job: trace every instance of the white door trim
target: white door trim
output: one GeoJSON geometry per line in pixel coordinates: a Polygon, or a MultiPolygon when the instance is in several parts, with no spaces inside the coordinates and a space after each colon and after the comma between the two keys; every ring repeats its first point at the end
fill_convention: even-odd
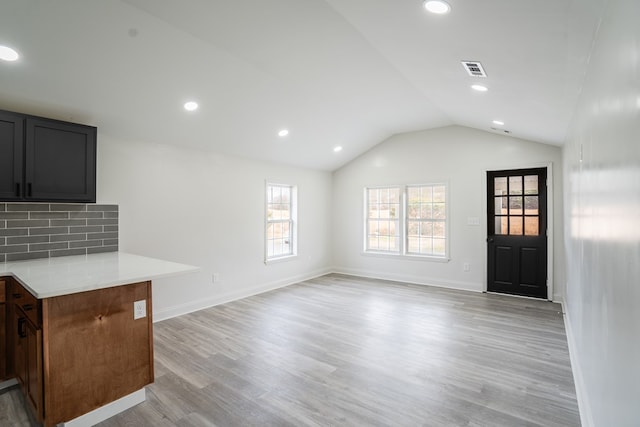
{"type": "Polygon", "coordinates": [[[554,178],[553,173],[553,161],[546,163],[537,163],[521,165],[503,165],[484,169],[482,173],[482,179],[481,179],[483,195],[482,202],[482,217],[483,237],[485,241],[483,243],[483,253],[484,257],[483,270],[483,292],[487,292],[488,254],[486,241],[487,235],[487,172],[494,171],[523,169],[542,168],[546,168],[547,172],[547,300],[553,301],[553,293],[554,283],[553,278],[554,274],[554,265],[553,261],[554,257],[554,247],[553,243],[554,239],[554,207],[553,200],[554,196],[553,189],[554,178]]]}

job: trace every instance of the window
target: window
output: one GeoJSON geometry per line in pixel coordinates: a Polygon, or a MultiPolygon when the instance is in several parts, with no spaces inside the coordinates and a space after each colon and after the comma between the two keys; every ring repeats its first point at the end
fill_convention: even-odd
{"type": "Polygon", "coordinates": [[[400,226],[399,222],[400,214],[400,188],[372,188],[367,190],[367,250],[372,251],[399,253],[400,249],[400,226]]]}
{"type": "Polygon", "coordinates": [[[422,186],[407,186],[406,233],[406,254],[427,255],[444,257],[446,253],[446,187],[442,185],[426,185],[422,186]]]}
{"type": "Polygon", "coordinates": [[[428,184],[375,188],[369,188],[365,189],[366,219],[366,227],[365,252],[427,257],[443,259],[448,258],[447,193],[447,186],[443,184],[428,184]]]}
{"type": "Polygon", "coordinates": [[[297,251],[296,233],[297,209],[297,190],[295,186],[266,183],[266,230],[265,247],[266,261],[295,256],[297,251]]]}

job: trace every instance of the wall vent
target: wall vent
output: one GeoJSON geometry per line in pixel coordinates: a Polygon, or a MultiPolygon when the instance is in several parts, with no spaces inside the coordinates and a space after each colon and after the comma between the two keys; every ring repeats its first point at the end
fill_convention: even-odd
{"type": "Polygon", "coordinates": [[[480,62],[474,61],[462,61],[461,63],[469,75],[473,77],[487,77],[483,67],[480,62]]]}

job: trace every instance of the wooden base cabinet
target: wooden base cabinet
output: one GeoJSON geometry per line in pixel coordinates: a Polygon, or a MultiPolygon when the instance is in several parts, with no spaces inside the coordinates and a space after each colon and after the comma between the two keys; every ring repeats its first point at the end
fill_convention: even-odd
{"type": "Polygon", "coordinates": [[[13,372],[20,385],[37,421],[43,421],[43,382],[42,359],[42,328],[40,302],[19,284],[12,280],[9,294],[11,305],[11,312],[12,320],[9,324],[10,328],[11,341],[13,346],[13,372]]]}
{"type": "Polygon", "coordinates": [[[154,381],[153,360],[153,337],[151,311],[151,281],[37,300],[13,279],[10,299],[13,320],[9,322],[12,329],[13,369],[37,420],[48,427],[71,420],[143,388],[154,381]],[[146,316],[134,318],[134,304],[138,301],[146,301],[146,316]]]}
{"type": "Polygon", "coordinates": [[[6,281],[0,277],[0,382],[8,378],[9,374],[8,369],[8,359],[7,333],[7,325],[6,294],[6,281]]]}
{"type": "Polygon", "coordinates": [[[42,359],[42,331],[39,325],[33,324],[19,306],[14,308],[14,320],[13,324],[16,325],[15,332],[13,339],[14,345],[14,368],[16,377],[21,386],[35,416],[38,421],[42,421],[43,417],[43,382],[42,359]]]}

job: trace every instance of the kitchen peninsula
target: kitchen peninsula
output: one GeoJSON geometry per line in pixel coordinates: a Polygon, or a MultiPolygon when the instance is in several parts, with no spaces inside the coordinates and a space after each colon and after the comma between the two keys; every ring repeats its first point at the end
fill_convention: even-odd
{"type": "Polygon", "coordinates": [[[154,381],[151,279],[198,271],[196,267],[120,252],[94,254],[0,263],[0,303],[4,302],[0,315],[0,327],[4,332],[5,343],[0,342],[0,364],[4,365],[5,387],[19,383],[36,419],[48,427],[56,425],[91,425],[144,400],[144,387],[154,381]]]}

